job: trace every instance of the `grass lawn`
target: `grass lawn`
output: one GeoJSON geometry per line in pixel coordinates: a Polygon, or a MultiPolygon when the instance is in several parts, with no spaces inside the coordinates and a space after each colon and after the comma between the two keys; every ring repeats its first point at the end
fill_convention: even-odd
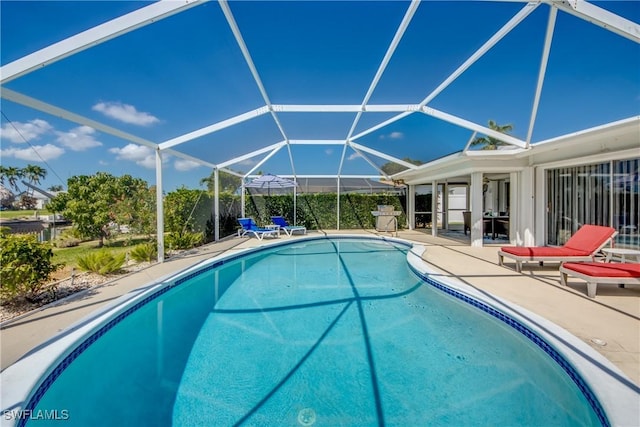
{"type": "Polygon", "coordinates": [[[2,210],[0,213],[0,219],[36,219],[35,215],[36,213],[40,216],[48,215],[52,214],[46,210],[2,210]]]}
{"type": "Polygon", "coordinates": [[[81,242],[78,246],[66,248],[53,248],[54,255],[53,262],[60,263],[64,263],[66,266],[65,271],[73,267],[77,267],[77,260],[80,256],[84,256],[91,251],[104,249],[114,254],[114,255],[130,251],[135,245],[149,241],[145,236],[129,236],[123,237],[121,236],[117,238],[109,240],[105,240],[105,244],[102,249],[98,247],[99,240],[81,242]]]}

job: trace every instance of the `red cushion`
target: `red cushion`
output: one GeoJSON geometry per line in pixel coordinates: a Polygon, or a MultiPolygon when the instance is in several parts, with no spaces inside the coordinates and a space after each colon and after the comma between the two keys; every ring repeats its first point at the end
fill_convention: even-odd
{"type": "Polygon", "coordinates": [[[593,277],[617,277],[640,278],[640,263],[613,263],[591,262],[585,262],[583,263],[564,263],[563,267],[579,273],[593,277]]]}
{"type": "Polygon", "coordinates": [[[502,247],[501,250],[507,253],[522,257],[528,257],[532,259],[539,257],[560,257],[583,256],[590,256],[592,253],[582,250],[577,250],[564,247],[549,247],[545,246],[535,247],[526,247],[518,246],[516,247],[502,247]]]}
{"type": "Polygon", "coordinates": [[[615,234],[615,230],[611,227],[585,224],[561,247],[548,247],[544,246],[536,247],[502,247],[501,251],[521,257],[528,257],[532,260],[539,257],[552,257],[591,256],[599,249],[615,234]]]}
{"type": "Polygon", "coordinates": [[[590,254],[595,252],[604,245],[606,241],[614,235],[615,231],[612,227],[587,224],[585,224],[565,243],[564,247],[574,249],[586,251],[590,254]]]}

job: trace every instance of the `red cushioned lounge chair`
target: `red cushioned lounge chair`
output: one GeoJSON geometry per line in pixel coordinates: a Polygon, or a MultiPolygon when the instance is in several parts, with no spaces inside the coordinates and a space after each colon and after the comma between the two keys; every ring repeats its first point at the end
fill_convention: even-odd
{"type": "Polygon", "coordinates": [[[532,261],[537,261],[541,263],[548,261],[564,262],[579,261],[594,261],[595,254],[614,238],[617,233],[613,227],[584,224],[562,247],[549,247],[545,246],[533,247],[502,247],[498,252],[498,258],[499,265],[503,265],[504,257],[511,258],[516,261],[516,271],[521,272],[523,262],[532,261]]]}
{"type": "Polygon", "coordinates": [[[597,284],[600,283],[604,284],[611,283],[622,285],[629,284],[640,284],[640,263],[607,263],[597,262],[575,263],[568,262],[562,264],[560,268],[561,278],[561,283],[566,286],[567,284],[567,276],[574,276],[587,281],[587,295],[595,299],[597,284]]]}

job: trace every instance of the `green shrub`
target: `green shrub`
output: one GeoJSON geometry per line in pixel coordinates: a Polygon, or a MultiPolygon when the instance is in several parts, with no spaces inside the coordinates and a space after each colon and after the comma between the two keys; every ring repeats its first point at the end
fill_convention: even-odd
{"type": "MultiPolygon", "coordinates": [[[[398,225],[401,230],[406,222],[405,196],[393,194],[368,194],[349,193],[340,195],[340,229],[371,229],[375,227],[375,218],[370,211],[376,211],[378,205],[393,205],[395,210],[403,212],[398,218],[398,225]]],[[[301,194],[297,195],[296,216],[297,225],[304,225],[308,230],[337,228],[337,193],[323,193],[321,194],[301,194]]],[[[274,195],[270,196],[254,195],[247,200],[245,215],[254,218],[259,225],[271,223],[271,215],[282,215],[291,222],[293,218],[293,198],[289,195],[274,195]]]]}
{"type": "Polygon", "coordinates": [[[81,241],[82,241],[77,234],[77,232],[71,228],[65,230],[55,239],[54,243],[56,247],[61,248],[65,248],[78,246],[81,241]]]}
{"type": "Polygon", "coordinates": [[[105,249],[91,252],[84,256],[79,257],[77,261],[79,269],[86,271],[97,273],[102,275],[106,275],[117,272],[121,270],[126,258],[126,254],[122,253],[114,255],[111,251],[105,249]]]}
{"type": "Polygon", "coordinates": [[[184,249],[188,249],[196,246],[202,242],[204,238],[203,232],[192,233],[190,232],[186,232],[182,234],[174,233],[170,233],[167,235],[166,244],[167,247],[173,250],[184,249]]]}
{"type": "Polygon", "coordinates": [[[138,262],[152,262],[157,259],[157,245],[153,242],[136,245],[132,250],[130,254],[132,259],[138,262]]]}
{"type": "Polygon", "coordinates": [[[60,238],[56,239],[54,243],[56,247],[61,248],[66,248],[79,246],[78,245],[82,241],[73,237],[67,237],[65,238],[60,238]]]}
{"type": "Polygon", "coordinates": [[[52,263],[53,253],[50,243],[38,243],[35,235],[23,235],[11,234],[4,230],[0,230],[0,296],[7,298],[23,297],[31,301],[35,300],[46,285],[52,273],[59,269],[63,264],[52,263]]]}

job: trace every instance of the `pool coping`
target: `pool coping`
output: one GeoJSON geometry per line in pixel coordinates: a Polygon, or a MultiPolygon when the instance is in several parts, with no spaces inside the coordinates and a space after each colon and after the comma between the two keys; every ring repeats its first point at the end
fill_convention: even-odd
{"type": "MultiPolygon", "coordinates": [[[[100,329],[146,299],[152,299],[179,284],[192,274],[213,268],[248,254],[296,243],[289,241],[274,241],[255,247],[240,249],[231,253],[223,253],[152,281],[123,296],[70,326],[37,348],[28,355],[1,373],[3,415],[1,425],[14,425],[15,421],[5,415],[7,410],[18,410],[30,400],[32,395],[60,364],[67,357],[100,329]]],[[[634,385],[617,367],[582,341],[559,326],[514,304],[480,291],[453,278],[439,277],[437,282],[501,311],[524,324],[557,349],[562,349],[561,354],[574,366],[581,376],[591,387],[612,425],[628,425],[630,420],[637,420],[640,416],[633,411],[637,404],[640,394],[624,384],[634,385]]],[[[410,248],[407,259],[414,270],[425,275],[433,274],[440,275],[439,271],[429,266],[421,257],[426,249],[422,244],[401,238],[344,234],[303,237],[296,242],[336,238],[340,239],[349,238],[391,241],[405,245],[410,248]]]]}

